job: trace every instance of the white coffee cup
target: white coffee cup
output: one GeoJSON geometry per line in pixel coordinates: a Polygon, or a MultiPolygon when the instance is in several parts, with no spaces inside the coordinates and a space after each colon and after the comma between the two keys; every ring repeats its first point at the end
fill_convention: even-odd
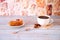
{"type": "Polygon", "coordinates": [[[53,23],[53,19],[49,16],[45,15],[47,16],[38,16],[37,19],[38,24],[43,25],[47,25],[53,23]]]}

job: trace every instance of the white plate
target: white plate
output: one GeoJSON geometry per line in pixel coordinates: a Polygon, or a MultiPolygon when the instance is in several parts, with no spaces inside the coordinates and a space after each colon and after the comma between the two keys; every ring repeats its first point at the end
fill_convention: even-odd
{"type": "Polygon", "coordinates": [[[10,26],[8,23],[9,27],[21,27],[25,25],[23,24],[19,26],[10,26]]]}

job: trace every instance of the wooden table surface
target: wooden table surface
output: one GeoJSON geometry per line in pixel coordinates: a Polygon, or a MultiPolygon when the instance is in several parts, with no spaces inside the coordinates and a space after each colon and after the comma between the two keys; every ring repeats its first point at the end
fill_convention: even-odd
{"type": "Polygon", "coordinates": [[[60,40],[60,19],[59,18],[55,18],[52,20],[54,20],[53,24],[50,28],[46,29],[47,28],[42,27],[38,29],[35,29],[27,31],[24,29],[29,28],[33,27],[33,26],[36,22],[37,24],[36,17],[23,17],[19,16],[21,17],[0,17],[0,40],[60,40]],[[19,28],[13,28],[9,26],[8,25],[8,21],[13,19],[17,19],[15,18],[23,18],[25,23],[25,25],[23,27],[19,28]],[[12,33],[17,31],[19,31],[17,30],[21,30],[19,33],[15,34],[12,33]]]}

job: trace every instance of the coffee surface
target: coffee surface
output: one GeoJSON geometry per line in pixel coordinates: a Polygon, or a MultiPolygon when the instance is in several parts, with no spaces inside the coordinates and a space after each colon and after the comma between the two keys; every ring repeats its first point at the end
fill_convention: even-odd
{"type": "Polygon", "coordinates": [[[38,18],[44,19],[48,19],[50,17],[44,16],[39,16],[38,18]]]}

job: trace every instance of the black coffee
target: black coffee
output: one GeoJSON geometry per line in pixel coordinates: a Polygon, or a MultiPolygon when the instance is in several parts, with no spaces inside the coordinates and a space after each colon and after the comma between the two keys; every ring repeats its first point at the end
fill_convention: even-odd
{"type": "Polygon", "coordinates": [[[44,16],[39,16],[38,18],[44,19],[48,19],[50,17],[44,16]]]}

